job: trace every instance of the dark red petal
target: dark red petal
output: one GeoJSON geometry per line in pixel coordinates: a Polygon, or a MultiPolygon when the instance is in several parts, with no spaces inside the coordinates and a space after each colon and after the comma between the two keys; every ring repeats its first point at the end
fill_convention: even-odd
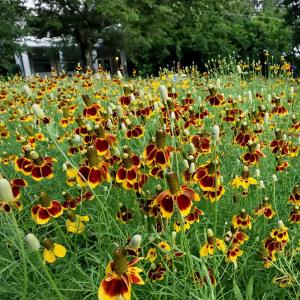
{"type": "Polygon", "coordinates": [[[122,166],[118,171],[116,175],[117,178],[122,181],[126,179],[127,172],[126,171],[122,166]]]}
{"type": "Polygon", "coordinates": [[[156,163],[160,165],[164,165],[163,166],[167,163],[165,155],[163,151],[162,150],[158,150],[156,154],[156,163]]]}
{"type": "Polygon", "coordinates": [[[41,169],[41,173],[43,177],[49,177],[52,173],[53,175],[52,167],[47,164],[46,164],[42,166],[41,169]]]}
{"type": "Polygon", "coordinates": [[[48,209],[46,209],[42,207],[40,207],[40,208],[37,213],[37,214],[39,218],[45,220],[43,219],[47,219],[51,217],[50,216],[47,210],[48,209]]]}
{"type": "Polygon", "coordinates": [[[95,145],[96,149],[100,152],[104,152],[108,150],[109,149],[109,145],[107,141],[105,139],[101,139],[100,138],[96,139],[95,145]]]}
{"type": "Polygon", "coordinates": [[[85,166],[83,168],[82,166],[79,170],[79,174],[82,179],[87,181],[88,179],[89,174],[90,170],[90,168],[85,166]]]}
{"type": "Polygon", "coordinates": [[[89,182],[95,184],[95,183],[99,183],[101,180],[101,172],[100,170],[95,168],[96,167],[92,167],[90,170],[89,176],[88,179],[89,182]]]}
{"type": "Polygon", "coordinates": [[[51,204],[49,208],[47,208],[48,213],[52,216],[55,216],[59,214],[62,210],[62,206],[61,206],[60,202],[59,202],[55,200],[54,200],[50,202],[52,203],[51,204]]]}
{"type": "Polygon", "coordinates": [[[42,167],[33,167],[31,171],[32,176],[35,178],[40,178],[42,177],[41,168],[42,167]]]}
{"type": "Polygon", "coordinates": [[[173,201],[172,197],[168,196],[165,197],[161,200],[160,205],[165,211],[172,214],[173,212],[174,207],[173,206],[173,201]]]}
{"type": "Polygon", "coordinates": [[[182,195],[177,196],[177,201],[178,207],[181,212],[185,212],[186,214],[186,211],[190,209],[192,205],[192,201],[185,195],[181,194],[182,195]]]}
{"type": "Polygon", "coordinates": [[[123,278],[119,277],[115,277],[111,280],[107,281],[104,279],[101,284],[101,285],[104,291],[105,295],[111,298],[117,297],[121,295],[121,296],[128,292],[129,292],[129,285],[123,278]]]}

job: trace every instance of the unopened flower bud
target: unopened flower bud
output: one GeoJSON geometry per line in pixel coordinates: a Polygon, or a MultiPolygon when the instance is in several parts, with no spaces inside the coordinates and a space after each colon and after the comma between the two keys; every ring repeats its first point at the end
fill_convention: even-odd
{"type": "Polygon", "coordinates": [[[189,169],[189,164],[187,160],[186,159],[183,161],[184,167],[185,169],[189,169]]]}
{"type": "Polygon", "coordinates": [[[215,124],[212,128],[211,131],[212,141],[215,142],[219,141],[220,137],[219,138],[220,132],[220,130],[219,125],[215,124]]]}
{"type": "Polygon", "coordinates": [[[12,193],[12,188],[8,180],[4,178],[0,178],[0,201],[11,202],[14,200],[13,191],[12,193]]]}
{"type": "Polygon", "coordinates": [[[159,108],[159,106],[157,102],[153,102],[155,103],[153,104],[154,110],[158,110],[159,108]]]}
{"type": "Polygon", "coordinates": [[[278,180],[276,174],[273,174],[272,176],[272,180],[273,182],[277,182],[278,180]]]}
{"type": "Polygon", "coordinates": [[[263,180],[260,180],[259,183],[259,187],[262,189],[266,188],[265,187],[263,180]]]}
{"type": "Polygon", "coordinates": [[[196,164],[192,162],[189,169],[190,173],[194,173],[196,169],[195,165],[196,164]]]}
{"type": "Polygon", "coordinates": [[[173,244],[175,244],[177,234],[176,231],[172,231],[171,238],[173,244]]]}
{"type": "Polygon", "coordinates": [[[189,145],[192,153],[196,153],[196,149],[193,143],[190,143],[189,145]]]}
{"type": "Polygon", "coordinates": [[[128,245],[129,248],[133,248],[135,249],[140,247],[142,240],[142,238],[140,234],[135,234],[131,239],[128,245]]]}
{"type": "Polygon", "coordinates": [[[39,241],[35,235],[31,233],[29,233],[25,236],[25,240],[30,250],[35,251],[39,250],[39,249],[41,246],[39,241]]]}
{"type": "Polygon", "coordinates": [[[208,230],[207,228],[207,237],[213,237],[214,235],[213,231],[211,231],[213,230],[209,228],[208,230]]]}
{"type": "Polygon", "coordinates": [[[85,125],[87,126],[86,127],[87,131],[91,131],[92,129],[91,125],[89,123],[85,125]]]}
{"type": "Polygon", "coordinates": [[[174,112],[172,111],[170,115],[171,119],[174,120],[176,119],[176,116],[174,112]]]}
{"type": "Polygon", "coordinates": [[[264,123],[267,124],[268,124],[269,120],[269,113],[265,113],[264,118],[264,123]]]}
{"type": "Polygon", "coordinates": [[[123,123],[122,122],[121,127],[122,131],[127,131],[127,128],[125,124],[123,123]]]}
{"type": "Polygon", "coordinates": [[[112,128],[112,123],[111,119],[108,119],[107,122],[107,124],[106,124],[108,128],[112,128]]]}
{"type": "Polygon", "coordinates": [[[133,93],[131,93],[130,96],[131,101],[135,101],[135,97],[133,93]]]}
{"type": "Polygon", "coordinates": [[[45,116],[45,115],[42,108],[37,104],[35,102],[32,106],[33,111],[37,118],[43,119],[45,116]]]}
{"type": "Polygon", "coordinates": [[[236,69],[238,74],[240,75],[242,72],[242,70],[239,64],[238,66],[237,64],[236,69]]]}
{"type": "Polygon", "coordinates": [[[249,102],[252,102],[253,101],[252,92],[249,90],[247,93],[248,98],[249,102]]]}
{"type": "Polygon", "coordinates": [[[123,79],[123,76],[120,70],[118,70],[117,73],[117,75],[119,79],[123,79]]]}
{"type": "Polygon", "coordinates": [[[218,78],[216,82],[216,88],[219,89],[221,88],[221,80],[218,78]]]}
{"type": "Polygon", "coordinates": [[[278,222],[278,226],[281,230],[282,229],[285,227],[283,222],[284,221],[280,220],[278,222]]]}
{"type": "Polygon", "coordinates": [[[120,117],[118,118],[122,117],[123,113],[122,108],[119,104],[116,108],[116,113],[117,117],[120,117]]]}
{"type": "Polygon", "coordinates": [[[259,169],[255,169],[255,177],[259,178],[260,176],[260,170],[259,169]]]}
{"type": "Polygon", "coordinates": [[[31,97],[32,95],[32,91],[28,85],[24,85],[23,88],[23,90],[27,97],[31,97]]]}
{"type": "Polygon", "coordinates": [[[163,85],[162,84],[159,88],[162,100],[166,101],[168,98],[168,93],[166,87],[163,85]]]}
{"type": "Polygon", "coordinates": [[[75,134],[72,139],[72,142],[77,145],[79,145],[81,142],[81,136],[77,134],[75,134]]]}
{"type": "Polygon", "coordinates": [[[111,107],[109,105],[107,108],[107,114],[112,115],[113,115],[113,112],[111,107]]]}

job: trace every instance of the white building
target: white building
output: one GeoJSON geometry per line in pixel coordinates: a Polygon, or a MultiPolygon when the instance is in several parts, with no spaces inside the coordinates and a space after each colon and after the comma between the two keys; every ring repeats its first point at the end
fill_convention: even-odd
{"type": "MultiPolygon", "coordinates": [[[[69,46],[69,50],[62,51],[58,45],[61,39],[57,38],[46,38],[38,39],[34,37],[23,37],[17,41],[23,48],[28,50],[16,54],[15,57],[16,62],[20,67],[22,74],[27,77],[38,73],[41,75],[45,75],[50,73],[52,68],[59,72],[63,70],[69,73],[74,72],[76,66],[81,59],[79,49],[74,46],[69,46]]],[[[99,62],[106,69],[110,69],[111,73],[115,73],[118,68],[122,67],[126,75],[127,64],[125,51],[120,51],[119,57],[99,57],[99,49],[101,49],[101,43],[96,44],[97,50],[92,50],[92,58],[93,62],[92,67],[94,70],[98,70],[99,62]]]]}

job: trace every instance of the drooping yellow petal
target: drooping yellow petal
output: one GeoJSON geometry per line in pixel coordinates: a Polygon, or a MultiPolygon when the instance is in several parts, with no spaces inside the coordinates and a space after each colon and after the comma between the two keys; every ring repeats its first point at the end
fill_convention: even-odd
{"type": "Polygon", "coordinates": [[[54,247],[53,251],[54,253],[57,257],[65,257],[66,253],[67,252],[65,247],[63,245],[57,244],[55,242],[54,247]]]}
{"type": "Polygon", "coordinates": [[[54,263],[56,261],[56,257],[53,251],[51,250],[49,250],[45,248],[43,254],[44,260],[49,263],[54,263]]]}
{"type": "Polygon", "coordinates": [[[156,248],[150,248],[145,259],[150,261],[151,263],[155,261],[157,257],[157,253],[156,248]]]}
{"type": "Polygon", "coordinates": [[[258,183],[257,180],[252,177],[249,177],[248,180],[249,184],[254,185],[256,185],[258,183]]]}
{"type": "Polygon", "coordinates": [[[200,250],[200,256],[203,257],[208,256],[209,252],[209,246],[206,242],[204,246],[202,246],[202,248],[200,250]]]}
{"type": "Polygon", "coordinates": [[[85,227],[85,225],[79,220],[75,222],[73,222],[69,220],[67,220],[66,223],[66,225],[68,232],[79,234],[83,232],[85,227]]]}
{"type": "Polygon", "coordinates": [[[224,241],[219,239],[216,239],[216,245],[217,249],[222,251],[224,253],[226,250],[226,246],[224,241]]]}
{"type": "Polygon", "coordinates": [[[80,221],[88,222],[89,220],[89,216],[80,216],[80,221]]]}

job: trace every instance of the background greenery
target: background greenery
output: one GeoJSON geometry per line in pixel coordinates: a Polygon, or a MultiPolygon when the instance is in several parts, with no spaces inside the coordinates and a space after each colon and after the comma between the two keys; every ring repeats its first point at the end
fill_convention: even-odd
{"type": "Polygon", "coordinates": [[[91,65],[90,51],[95,47],[95,43],[102,39],[105,53],[113,55],[123,48],[127,53],[130,68],[135,67],[143,74],[149,74],[158,71],[159,66],[174,65],[178,60],[184,65],[190,65],[194,62],[203,68],[206,61],[219,55],[223,57],[233,54],[241,58],[259,59],[263,49],[267,49],[275,58],[284,53],[289,56],[291,62],[297,63],[296,50],[300,42],[299,36],[300,26],[299,18],[300,10],[298,1],[282,0],[220,0],[216,1],[198,0],[175,1],[171,0],[113,0],[88,0],[84,1],[74,0],[33,0],[34,6],[25,6],[26,0],[0,0],[0,67],[8,70],[13,62],[13,54],[18,48],[15,41],[20,35],[29,34],[37,37],[52,36],[58,36],[78,46],[81,51],[83,65],[91,65]]]}

